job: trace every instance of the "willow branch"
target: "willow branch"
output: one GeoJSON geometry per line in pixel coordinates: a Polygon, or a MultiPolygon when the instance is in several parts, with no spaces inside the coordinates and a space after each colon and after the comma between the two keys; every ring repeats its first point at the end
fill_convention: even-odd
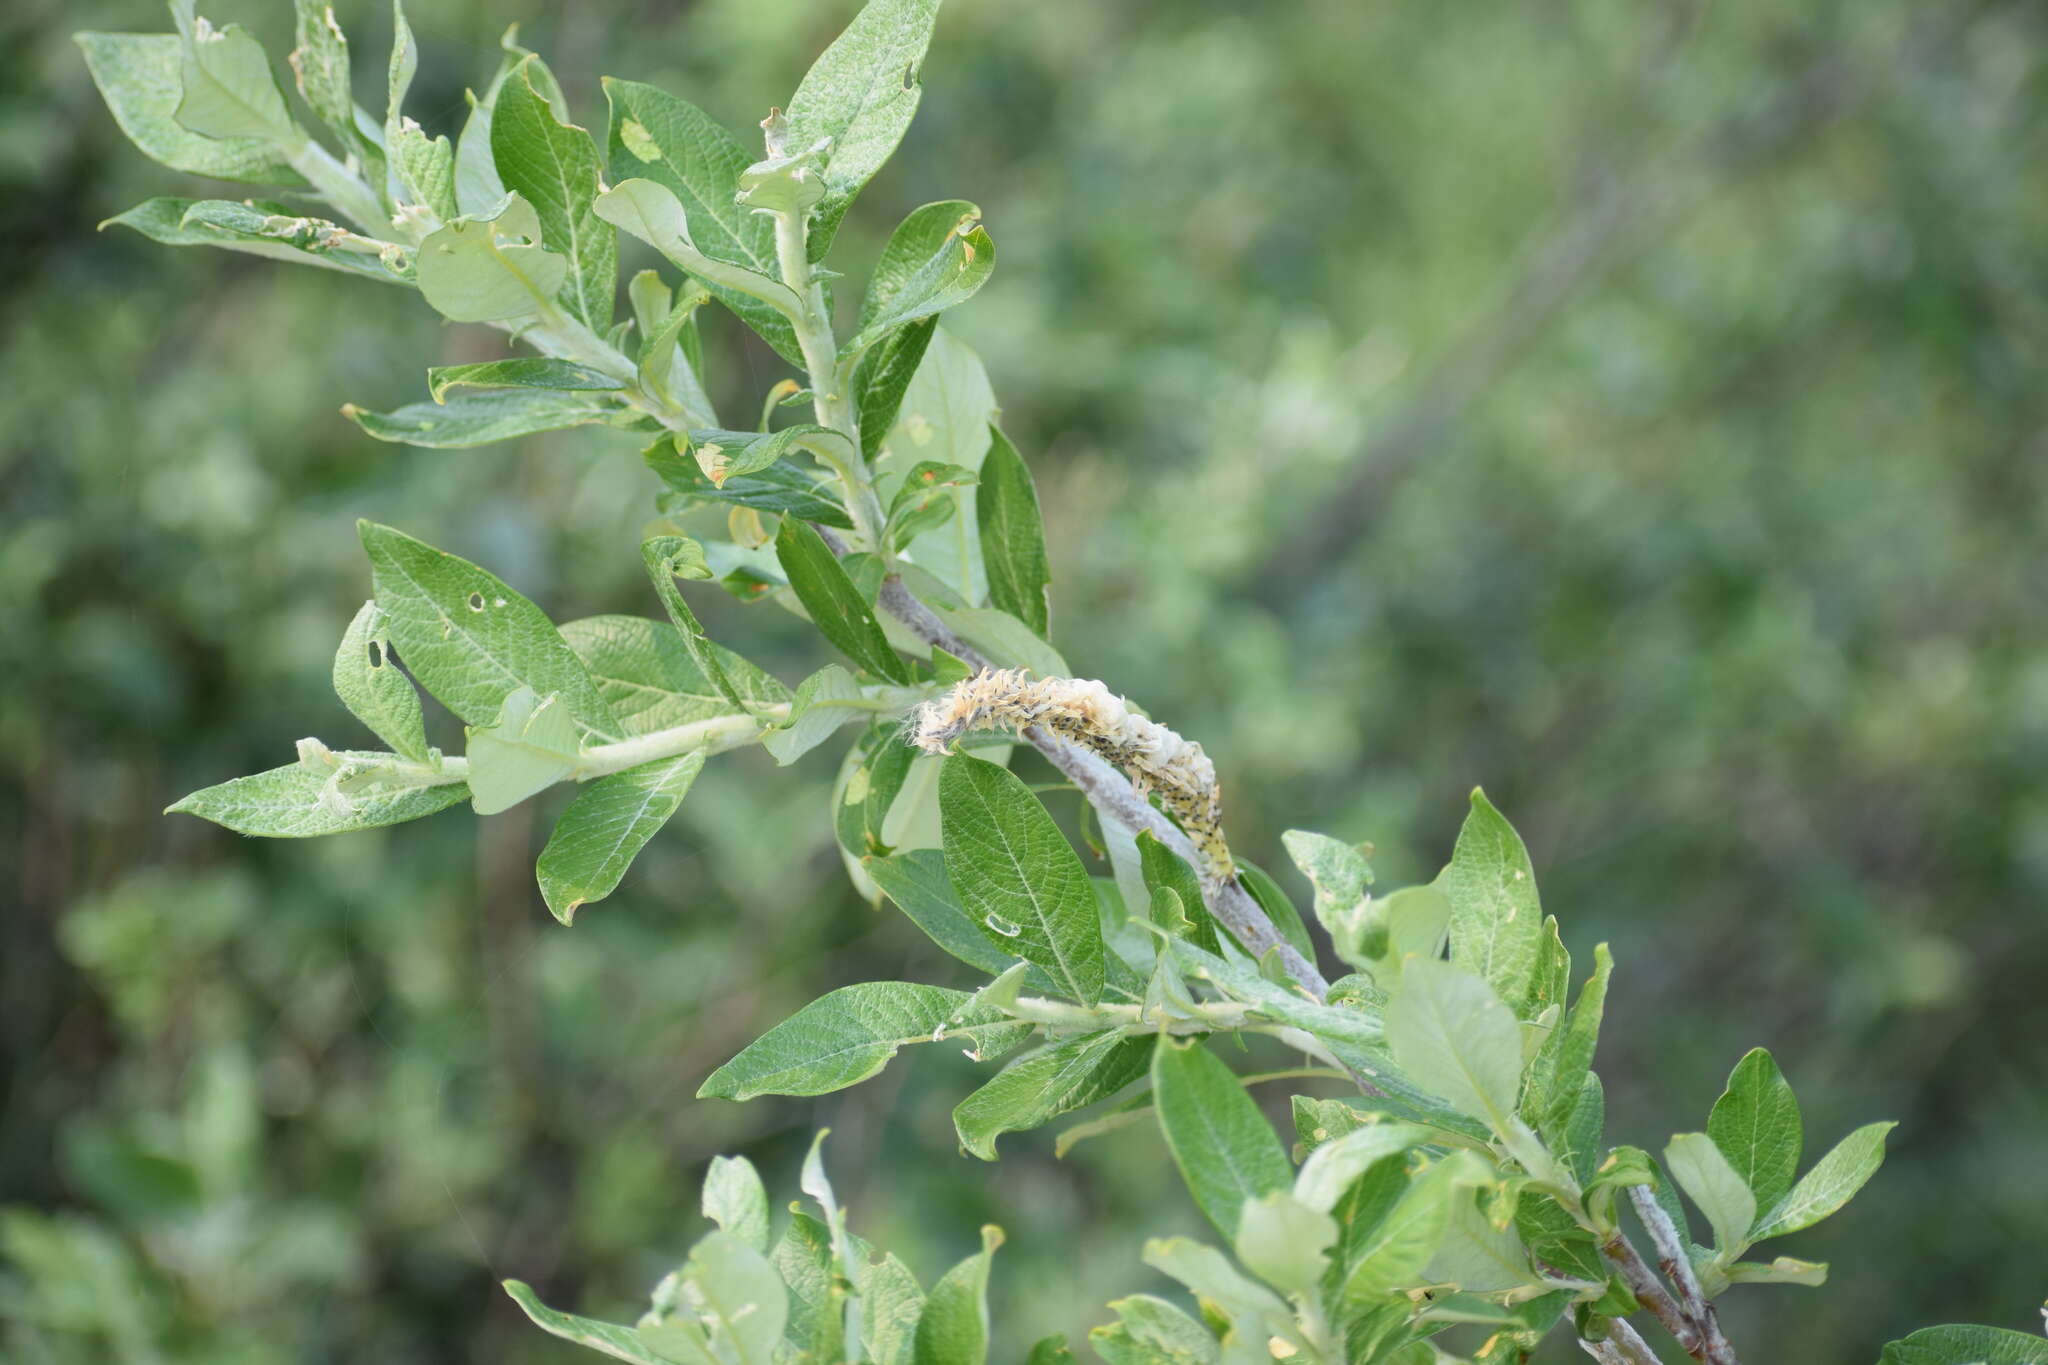
{"type": "Polygon", "coordinates": [[[1713,1365],[1738,1365],[1733,1349],[1721,1331],[1714,1307],[1703,1292],[1683,1240],[1672,1220],[1648,1186],[1630,1186],[1627,1194],[1657,1251],[1661,1270],[1678,1292],[1679,1304],[1699,1328],[1703,1353],[1699,1358],[1713,1365]]]}
{"type": "Polygon", "coordinates": [[[1618,1231],[1601,1245],[1602,1254],[1616,1269],[1641,1308],[1652,1313],[1688,1354],[1701,1361],[1708,1360],[1700,1331],[1623,1233],[1618,1231]]]}

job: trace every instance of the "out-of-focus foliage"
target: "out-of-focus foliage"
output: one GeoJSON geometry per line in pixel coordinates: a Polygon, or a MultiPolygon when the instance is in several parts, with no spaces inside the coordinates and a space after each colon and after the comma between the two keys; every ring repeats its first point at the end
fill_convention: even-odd
{"type": "MultiPolygon", "coordinates": [[[[913,204],[966,194],[1003,244],[1003,272],[956,325],[988,360],[1045,502],[1062,651],[1208,747],[1226,778],[1233,842],[1269,867],[1291,822],[1376,841],[1390,883],[1426,879],[1478,780],[1514,811],[1576,949],[1611,939],[1621,962],[1601,1060],[1617,1130],[1700,1110],[1751,1042],[1771,1046],[1821,1132],[1882,1112],[1904,1119],[1873,1191],[1790,1252],[1834,1264],[1827,1295],[1732,1298],[1729,1333],[1783,1358],[1858,1359],[1926,1320],[2027,1322],[2048,1198],[2033,1172],[2048,1110],[2039,983],[2048,971],[2048,451],[2043,451],[2048,24],[2024,4],[1430,6],[948,2],[910,139],[842,229],[858,258],[913,204]]],[[[0,951],[7,1086],[0,1142],[0,1353],[30,1361],[557,1360],[492,1285],[515,1274],[559,1302],[625,1310],[695,1236],[694,1177],[711,1152],[746,1149],[786,1188],[814,1122],[831,1122],[842,1195],[927,1278],[971,1249],[980,1222],[1008,1227],[998,1320],[1079,1333],[1126,1270],[1158,1207],[1191,1212],[1149,1142],[1101,1138],[1055,1164],[1048,1139],[1015,1138],[999,1168],[957,1157],[947,1107],[964,1086],[936,1058],[824,1103],[691,1101],[711,1067],[823,988],[875,976],[954,979],[910,926],[848,897],[823,815],[828,773],[753,756],[714,769],[613,899],[563,931],[530,887],[535,816],[454,817],[317,844],[257,844],[157,810],[190,789],[263,766],[332,705],[326,661],[366,587],[351,520],[374,515],[490,565],[558,617],[652,608],[632,550],[654,490],[629,436],[579,431],[471,453],[380,446],[334,413],[410,402],[425,366],[486,358],[491,342],[358,282],[84,230],[178,179],[132,154],[96,101],[69,32],[164,27],[146,0],[26,1],[0,18],[0,242],[8,262],[0,384],[1,815],[13,888],[0,951]],[[817,835],[808,850],[750,832],[775,814],[817,835]]],[[[852,5],[421,3],[416,107],[451,132],[481,71],[452,66],[517,19],[591,121],[599,71],[674,88],[741,128],[758,90],[787,88],[852,5]]],[[[759,613],[724,631],[789,680],[815,666],[795,625],[759,613]]],[[[711,366],[723,400],[784,371],[728,328],[711,366]]],[[[367,78],[389,18],[344,4],[367,78]]],[[[282,51],[285,6],[232,11],[282,51]]]]}

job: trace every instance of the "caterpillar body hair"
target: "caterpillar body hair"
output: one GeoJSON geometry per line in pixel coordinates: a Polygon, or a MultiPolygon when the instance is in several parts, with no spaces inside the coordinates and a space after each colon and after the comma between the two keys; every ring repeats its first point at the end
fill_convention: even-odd
{"type": "Polygon", "coordinates": [[[928,753],[943,753],[964,733],[982,730],[1022,731],[1037,726],[1092,751],[1125,773],[1141,794],[1155,792],[1188,834],[1203,864],[1198,870],[1207,879],[1221,883],[1236,872],[1222,833],[1221,799],[1214,766],[1198,744],[1135,712],[1100,681],[1057,677],[1033,678],[1024,670],[984,670],[918,708],[911,740],[928,753]]]}

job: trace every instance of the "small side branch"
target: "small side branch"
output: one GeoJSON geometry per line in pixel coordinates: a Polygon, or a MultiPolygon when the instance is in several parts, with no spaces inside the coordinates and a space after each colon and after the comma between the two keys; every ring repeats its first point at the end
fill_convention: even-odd
{"type": "Polygon", "coordinates": [[[1682,1238],[1672,1220],[1647,1186],[1631,1186],[1628,1191],[1631,1203],[1655,1246],[1663,1273],[1677,1291],[1680,1305],[1699,1329],[1704,1354],[1699,1357],[1711,1365],[1738,1365],[1733,1349],[1721,1331],[1714,1305],[1705,1297],[1682,1238]]]}
{"type": "Polygon", "coordinates": [[[1623,1319],[1614,1319],[1609,1326],[1609,1336],[1604,1340],[1580,1339],[1579,1344],[1585,1352],[1603,1365],[1660,1365],[1658,1358],[1645,1340],[1623,1319]]]}
{"type": "Polygon", "coordinates": [[[1602,1253],[1620,1274],[1624,1283],[1642,1308],[1652,1313],[1687,1353],[1702,1361],[1707,1360],[1701,1333],[1625,1235],[1618,1232],[1601,1246],[1602,1253]]]}

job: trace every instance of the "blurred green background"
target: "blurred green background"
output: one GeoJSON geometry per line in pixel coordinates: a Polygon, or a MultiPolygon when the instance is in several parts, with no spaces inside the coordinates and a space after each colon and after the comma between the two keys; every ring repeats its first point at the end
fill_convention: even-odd
{"type": "MultiPolygon", "coordinates": [[[[2025,3],[1574,0],[1547,5],[948,0],[906,147],[859,203],[834,259],[853,271],[905,209],[940,196],[976,199],[1003,251],[994,284],[948,322],[983,353],[1041,490],[1055,547],[1055,638],[1070,660],[1206,744],[1226,778],[1233,843],[1270,867],[1293,824],[1375,842],[1383,886],[1432,876],[1478,782],[1522,828],[1579,967],[1608,939],[1620,963],[1600,1058],[1617,1142],[1694,1129],[1744,1048],[1772,1047],[1806,1104],[1810,1152],[1877,1116],[1903,1121],[1871,1192],[1783,1251],[1834,1263],[1828,1289],[1737,1289],[1724,1314],[1754,1360],[1862,1361],[1914,1325],[1971,1319],[2026,1329],[2048,1284],[2048,655],[2048,14],[2025,3]]],[[[1050,1132],[1009,1139],[995,1168],[957,1154],[947,1114],[974,1074],[957,1054],[905,1058],[868,1086],[817,1103],[692,1100],[713,1065],[822,989],[891,975],[960,985],[963,969],[848,893],[825,824],[830,749],[781,771],[756,752],[718,761],[618,894],[567,931],[548,919],[529,876],[546,808],[300,844],[253,842],[158,810],[189,789],[287,760],[300,734],[356,742],[326,680],[334,641],[369,587],[350,522],[368,514],[491,566],[561,619],[611,609],[656,614],[632,548],[655,489],[628,435],[575,433],[464,453],[376,445],[335,412],[419,397],[424,366],[492,353],[401,292],[225,253],[178,252],[91,225],[149,195],[195,189],[125,145],[88,82],[71,30],[168,28],[145,0],[14,0],[0,16],[0,604],[5,1121],[0,1153],[0,1356],[27,1362],[569,1362],[493,1285],[516,1274],[560,1304],[625,1314],[698,1232],[694,1186],[710,1154],[745,1150],[783,1193],[815,1125],[860,1229],[931,1278],[999,1220],[997,1327],[1012,1343],[1100,1321],[1103,1299],[1160,1283],[1135,1260],[1144,1234],[1198,1229],[1154,1138],[1133,1128],[1053,1160],[1050,1132]]],[[[585,122],[601,122],[600,72],[661,83],[747,131],[852,12],[851,0],[413,1],[425,62],[410,108],[451,133],[507,22],[553,62],[585,122]]],[[[711,629],[793,681],[824,660],[788,618],[712,604],[711,629]]],[[[732,329],[714,340],[715,381],[735,412],[783,371],[732,329]]],[[[391,24],[370,0],[338,0],[367,94],[391,24]]],[[[286,50],[290,7],[246,0],[226,10],[286,50]]]]}

